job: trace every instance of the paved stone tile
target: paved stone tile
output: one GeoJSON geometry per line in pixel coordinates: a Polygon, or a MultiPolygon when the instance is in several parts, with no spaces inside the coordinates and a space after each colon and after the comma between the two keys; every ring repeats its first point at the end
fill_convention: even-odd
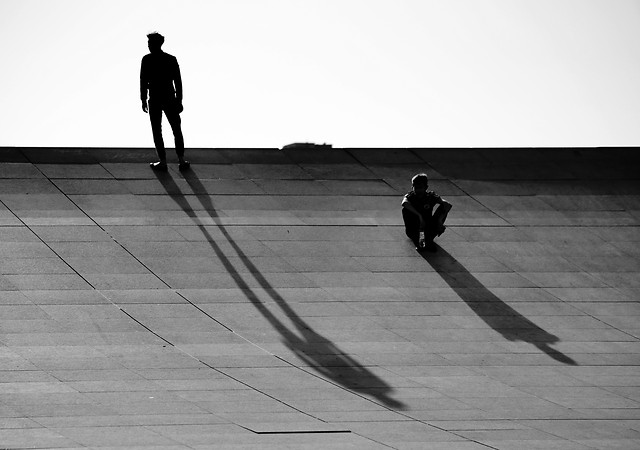
{"type": "Polygon", "coordinates": [[[85,242],[90,241],[109,241],[112,239],[101,227],[95,226],[34,226],[30,228],[37,236],[45,242],[72,242],[81,241],[85,242]]]}
{"type": "Polygon", "coordinates": [[[4,162],[0,167],[0,178],[18,179],[39,178],[44,178],[44,176],[39,169],[32,164],[20,162],[4,162]]]}
{"type": "Polygon", "coordinates": [[[77,443],[73,440],[66,437],[54,430],[46,428],[30,428],[26,429],[4,429],[0,430],[0,442],[8,448],[35,448],[33,447],[69,448],[74,447],[77,443]]]}
{"type": "Polygon", "coordinates": [[[126,194],[129,192],[126,186],[116,180],[106,179],[76,179],[62,178],[60,179],[52,179],[52,183],[66,195],[83,194],[126,194]]]}
{"type": "Polygon", "coordinates": [[[19,178],[17,179],[0,179],[0,190],[4,195],[11,194],[31,195],[36,194],[59,194],[59,191],[52,181],[44,178],[42,179],[25,179],[19,178]]]}
{"type": "Polygon", "coordinates": [[[399,193],[394,188],[382,180],[321,180],[320,183],[330,192],[335,195],[379,195],[381,196],[396,195],[399,193]]]}
{"type": "Polygon", "coordinates": [[[108,179],[113,178],[111,174],[105,170],[103,166],[99,164],[35,164],[34,166],[46,177],[50,179],[108,179]]]}
{"type": "Polygon", "coordinates": [[[82,278],[78,275],[74,274],[23,274],[19,275],[2,275],[10,285],[17,289],[25,291],[31,290],[54,289],[67,289],[71,290],[84,289],[88,289],[92,287],[82,278]]]}

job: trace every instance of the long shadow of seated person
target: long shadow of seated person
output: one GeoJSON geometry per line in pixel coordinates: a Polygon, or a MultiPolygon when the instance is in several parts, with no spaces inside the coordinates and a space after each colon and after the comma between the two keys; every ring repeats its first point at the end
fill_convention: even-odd
{"type": "Polygon", "coordinates": [[[530,343],[554,359],[562,363],[570,365],[578,365],[573,359],[550,346],[561,341],[558,337],[546,331],[516,311],[490,291],[461,264],[445,250],[440,247],[437,254],[420,253],[423,257],[456,293],[483,321],[509,341],[521,341],[530,343]]]}
{"type": "Polygon", "coordinates": [[[338,385],[343,387],[375,398],[389,408],[398,409],[405,409],[405,404],[390,397],[394,389],[383,380],[339,348],[332,341],[316,332],[298,315],[258,269],[233,238],[220,220],[212,201],[205,187],[192,170],[182,174],[196,198],[215,225],[204,225],[170,174],[155,172],[158,178],[167,193],[197,225],[215,254],[244,295],[270,324],[282,337],[284,344],[304,363],[338,385]],[[251,287],[247,277],[253,277],[279,308],[287,319],[293,323],[294,329],[290,328],[272,312],[251,287]],[[209,232],[207,227],[216,227],[245,268],[236,267],[209,232]]]}

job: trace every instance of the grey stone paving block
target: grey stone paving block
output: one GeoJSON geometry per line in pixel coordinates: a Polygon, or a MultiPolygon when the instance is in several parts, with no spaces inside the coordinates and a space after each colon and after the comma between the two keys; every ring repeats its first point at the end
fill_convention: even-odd
{"type": "Polygon", "coordinates": [[[0,211],[0,226],[18,226],[22,225],[22,223],[19,218],[12,213],[12,212],[6,210],[4,211],[0,211]]]}
{"type": "Polygon", "coordinates": [[[245,178],[245,175],[239,168],[232,164],[198,164],[191,167],[192,175],[187,174],[187,178],[196,178],[200,180],[215,179],[219,179],[236,180],[245,178]]]}
{"type": "Polygon", "coordinates": [[[519,211],[525,212],[530,211],[536,213],[543,211],[548,211],[556,209],[552,205],[544,201],[544,198],[550,198],[536,195],[523,196],[509,195],[494,195],[490,196],[484,195],[474,195],[473,197],[479,202],[494,211],[504,212],[519,211]]]}
{"type": "Polygon", "coordinates": [[[184,239],[177,230],[176,227],[162,226],[110,226],[105,228],[104,233],[116,240],[121,241],[139,241],[143,242],[166,241],[182,241],[184,239]]]}
{"type": "Polygon", "coordinates": [[[190,184],[186,181],[182,179],[172,179],[169,182],[155,179],[153,180],[140,180],[136,179],[123,182],[126,186],[129,192],[138,195],[166,195],[166,194],[179,196],[190,195],[222,194],[245,195],[255,195],[264,194],[265,190],[258,184],[252,180],[234,179],[208,179],[200,181],[196,184],[190,184]]]}
{"type": "Polygon", "coordinates": [[[301,168],[310,174],[314,179],[321,180],[335,180],[337,179],[354,180],[373,179],[382,178],[377,176],[368,168],[359,164],[350,163],[340,164],[333,164],[313,163],[311,164],[300,164],[301,168]]]}
{"type": "Polygon", "coordinates": [[[283,258],[295,269],[292,269],[298,272],[334,272],[338,271],[343,272],[362,272],[367,270],[368,268],[353,258],[344,256],[322,257],[291,256],[283,258]]]}
{"type": "Polygon", "coordinates": [[[46,211],[17,211],[16,216],[28,226],[38,226],[43,225],[47,226],[70,225],[93,225],[94,221],[92,220],[79,210],[74,211],[64,210],[50,210],[46,211]]]}
{"type": "Polygon", "coordinates": [[[103,166],[99,164],[36,164],[35,167],[45,175],[48,179],[108,179],[113,178],[109,172],[105,170],[103,166]]]}
{"type": "Polygon", "coordinates": [[[147,164],[136,162],[101,162],[100,164],[104,169],[107,172],[114,178],[119,179],[157,179],[157,175],[151,170],[147,164]]]}
{"type": "Polygon", "coordinates": [[[318,195],[314,196],[292,195],[277,199],[281,209],[296,211],[342,211],[365,210],[377,210],[388,207],[399,210],[399,205],[401,200],[393,196],[378,197],[372,196],[346,196],[342,195],[328,196],[322,196],[318,195]]]}
{"type": "Polygon", "coordinates": [[[0,290],[0,305],[20,305],[31,304],[31,301],[23,292],[15,290],[8,291],[6,290],[0,290]]]}
{"type": "Polygon", "coordinates": [[[84,290],[32,290],[24,291],[24,295],[29,298],[30,301],[37,305],[44,305],[51,304],[55,305],[76,304],[84,305],[85,304],[103,304],[109,302],[100,293],[92,289],[86,289],[84,290]]]}
{"type": "Polygon", "coordinates": [[[22,211],[31,211],[64,210],[75,211],[79,208],[67,197],[59,192],[48,194],[7,194],[3,193],[0,198],[5,205],[11,210],[19,214],[22,211]]]}
{"type": "Polygon", "coordinates": [[[21,248],[23,243],[35,243],[39,242],[38,236],[31,230],[27,227],[23,226],[4,226],[0,228],[0,243],[4,244],[7,243],[15,243],[19,245],[9,246],[7,247],[21,248]]]}
{"type": "Polygon", "coordinates": [[[58,258],[8,258],[0,261],[0,273],[5,275],[18,274],[31,274],[40,273],[49,274],[74,273],[65,262],[58,258]]]}
{"type": "Polygon", "coordinates": [[[67,428],[52,428],[57,432],[68,438],[85,446],[147,446],[152,446],[175,445],[175,441],[164,437],[144,427],[129,426],[131,427],[94,427],[90,429],[81,427],[67,428]]]}
{"type": "Polygon", "coordinates": [[[381,164],[386,164],[390,163],[399,164],[417,164],[422,162],[421,158],[412,152],[399,149],[388,149],[366,148],[350,148],[345,150],[364,165],[381,164]]]}
{"type": "Polygon", "coordinates": [[[234,166],[242,172],[247,178],[254,179],[275,179],[279,180],[294,179],[304,180],[305,179],[312,179],[311,176],[297,165],[289,164],[261,164],[255,163],[245,164],[234,164],[234,166]]]}
{"type": "Polygon", "coordinates": [[[130,256],[125,249],[120,245],[113,241],[100,241],[96,242],[92,241],[59,241],[47,244],[62,258],[83,257],[125,257],[130,256]]]}
{"type": "Polygon", "coordinates": [[[218,195],[213,192],[213,195],[205,196],[198,196],[194,199],[188,199],[191,207],[197,210],[215,211],[238,210],[286,210],[289,209],[283,206],[283,201],[288,197],[282,198],[266,195],[253,195],[249,194],[240,196],[226,195],[218,195]]]}
{"type": "Polygon", "coordinates": [[[11,194],[20,194],[24,195],[41,194],[59,194],[59,191],[51,181],[45,178],[41,179],[30,179],[21,178],[17,179],[0,179],[0,190],[4,195],[11,194]]]}
{"type": "MultiPolygon", "coordinates": [[[[124,210],[144,210],[149,201],[147,195],[143,198],[129,194],[112,194],[108,195],[86,194],[80,194],[76,195],[69,195],[69,199],[73,201],[79,208],[85,211],[98,210],[107,210],[111,211],[124,210]]],[[[174,203],[170,200],[166,199],[170,203],[174,203]]]]}
{"type": "Polygon", "coordinates": [[[403,191],[409,191],[411,188],[411,178],[418,173],[426,173],[431,181],[444,179],[446,178],[427,164],[423,163],[405,164],[397,164],[392,161],[388,161],[390,162],[377,164],[367,164],[366,167],[379,178],[389,178],[397,180],[404,180],[404,186],[403,191]]]}
{"type": "Polygon", "coordinates": [[[89,256],[73,256],[65,258],[65,262],[71,266],[76,272],[83,275],[92,274],[150,274],[149,270],[145,267],[137,260],[128,255],[126,256],[103,256],[99,257],[89,256]]]}
{"type": "Polygon", "coordinates": [[[321,180],[320,183],[325,186],[328,191],[335,195],[348,195],[352,196],[357,195],[377,195],[384,196],[397,195],[397,191],[382,180],[321,180]]]}
{"type": "Polygon", "coordinates": [[[21,429],[0,429],[0,442],[9,448],[31,448],[44,446],[54,448],[71,448],[77,445],[76,441],[68,438],[55,431],[42,427],[37,428],[21,429]]]}
{"type": "Polygon", "coordinates": [[[20,275],[4,275],[3,278],[16,288],[25,291],[32,290],[55,289],[65,290],[68,289],[89,289],[92,287],[82,278],[75,274],[22,274],[20,275]]]}
{"type": "Polygon", "coordinates": [[[155,274],[151,273],[100,274],[91,273],[87,273],[82,275],[95,289],[102,290],[127,289],[166,289],[167,285],[155,274]]]}
{"type": "Polygon", "coordinates": [[[113,194],[120,195],[130,193],[126,187],[126,186],[116,180],[108,179],[77,179],[61,178],[52,180],[56,187],[62,191],[65,195],[92,194],[113,194]]]}
{"type": "Polygon", "coordinates": [[[330,191],[323,183],[316,180],[287,180],[259,179],[253,181],[262,191],[270,195],[329,195],[330,191]]]}
{"type": "Polygon", "coordinates": [[[112,238],[104,230],[97,226],[79,226],[71,225],[69,226],[32,226],[31,231],[37,235],[41,239],[46,242],[68,242],[83,241],[87,242],[92,241],[111,241],[112,238]]]}
{"type": "Polygon", "coordinates": [[[101,295],[110,301],[118,305],[129,304],[145,304],[149,303],[156,304],[183,304],[187,301],[175,291],[168,289],[132,289],[130,290],[100,290],[101,295]]]}
{"type": "Polygon", "coordinates": [[[16,179],[44,178],[44,175],[33,165],[29,163],[15,162],[4,162],[0,166],[0,178],[16,179]]]}

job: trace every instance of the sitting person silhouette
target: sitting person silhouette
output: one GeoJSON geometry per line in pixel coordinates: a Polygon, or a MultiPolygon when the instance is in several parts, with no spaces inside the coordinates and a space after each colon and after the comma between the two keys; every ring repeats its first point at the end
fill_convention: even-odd
{"type": "Polygon", "coordinates": [[[142,57],[140,76],[140,92],[143,112],[149,113],[154,141],[159,161],[150,164],[152,169],[160,171],[167,171],[166,154],[162,133],[162,113],[164,112],[172,129],[175,141],[175,148],[179,161],[179,170],[186,170],[190,167],[190,163],[184,159],[184,142],[181,127],[181,121],[180,114],[183,110],[182,102],[183,92],[179,65],[175,57],[164,52],[161,48],[164,42],[164,37],[160,34],[156,32],[147,35],[150,53],[142,57]],[[147,105],[147,94],[149,98],[147,105]]]}
{"type": "Polygon", "coordinates": [[[412,190],[405,195],[402,202],[402,214],[405,226],[406,235],[412,240],[418,251],[426,250],[433,252],[437,250],[437,247],[433,241],[436,236],[440,236],[446,229],[444,223],[448,214],[452,207],[450,203],[443,199],[436,193],[432,191],[428,191],[428,176],[423,173],[415,175],[412,179],[412,190]],[[438,205],[437,209],[434,214],[433,207],[438,205]]]}

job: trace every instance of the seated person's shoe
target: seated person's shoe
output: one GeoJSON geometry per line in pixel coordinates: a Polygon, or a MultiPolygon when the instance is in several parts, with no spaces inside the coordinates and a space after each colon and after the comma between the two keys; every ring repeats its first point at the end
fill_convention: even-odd
{"type": "Polygon", "coordinates": [[[158,171],[166,172],[168,169],[166,162],[160,161],[154,163],[150,163],[150,166],[153,170],[158,171]]]}
{"type": "Polygon", "coordinates": [[[431,253],[437,252],[437,245],[432,241],[426,243],[424,249],[422,250],[429,252],[433,252],[431,253]]]}
{"type": "Polygon", "coordinates": [[[424,243],[424,246],[416,245],[416,251],[421,252],[430,252],[432,253],[437,252],[437,245],[432,241],[424,243]]]}
{"type": "Polygon", "coordinates": [[[442,235],[446,230],[446,226],[445,225],[441,225],[443,226],[438,230],[437,235],[438,236],[442,235]]]}
{"type": "Polygon", "coordinates": [[[190,163],[189,161],[185,161],[179,164],[179,170],[181,171],[185,171],[189,169],[190,167],[190,163]]]}

